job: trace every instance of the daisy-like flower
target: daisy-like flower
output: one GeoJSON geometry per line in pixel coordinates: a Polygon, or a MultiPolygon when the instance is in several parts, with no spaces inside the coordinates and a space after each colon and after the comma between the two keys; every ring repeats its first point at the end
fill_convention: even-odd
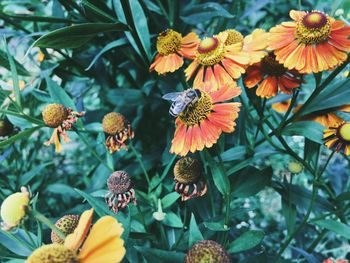
{"type": "Polygon", "coordinates": [[[202,240],[197,243],[193,245],[191,249],[187,252],[184,263],[200,263],[204,262],[219,263],[231,263],[230,255],[227,252],[221,245],[214,241],[210,240],[202,240]]]}
{"type": "Polygon", "coordinates": [[[173,72],[178,69],[182,66],[184,62],[184,58],[193,58],[194,54],[199,42],[198,36],[193,32],[190,33],[183,37],[181,34],[171,29],[169,29],[159,34],[156,46],[158,53],[150,67],[150,71],[154,70],[159,74],[164,74],[168,72],[173,72]]]}
{"type": "Polygon", "coordinates": [[[296,71],[292,71],[287,69],[274,58],[276,57],[272,54],[269,54],[262,59],[262,61],[251,66],[247,70],[246,75],[244,79],[244,83],[248,88],[252,88],[258,85],[258,87],[256,90],[256,95],[263,98],[270,98],[277,95],[279,89],[282,93],[291,94],[293,89],[298,88],[301,83],[301,77],[296,71]]]}
{"type": "Polygon", "coordinates": [[[131,128],[131,124],[127,121],[123,115],[119,113],[112,112],[105,115],[102,122],[102,126],[105,133],[106,139],[105,143],[107,148],[111,154],[122,149],[123,148],[127,149],[125,142],[128,138],[132,139],[134,137],[134,133],[131,128]]]}
{"type": "MultiPolygon", "coordinates": [[[[340,107],[314,112],[306,115],[305,115],[297,119],[297,121],[313,121],[317,122],[326,127],[334,127],[343,122],[345,121],[334,113],[338,111],[343,112],[350,112],[350,105],[345,105],[340,107]]],[[[303,104],[299,104],[293,111],[293,112],[297,112],[303,104]]]]}
{"type": "Polygon", "coordinates": [[[342,152],[346,155],[350,155],[350,123],[348,122],[343,122],[335,126],[325,130],[323,138],[324,138],[326,147],[327,147],[336,151],[337,152],[342,152]]]}
{"type": "Polygon", "coordinates": [[[50,104],[46,106],[42,113],[42,116],[45,124],[50,127],[54,128],[54,130],[50,139],[50,140],[44,143],[47,147],[48,146],[55,143],[55,148],[56,152],[61,152],[61,137],[65,143],[70,141],[70,140],[66,132],[71,129],[73,124],[79,119],[77,118],[84,116],[85,112],[76,112],[69,108],[64,107],[62,104],[58,104],[54,103],[55,104],[50,104]]]}
{"type": "Polygon", "coordinates": [[[225,85],[216,91],[211,91],[211,87],[203,86],[201,90],[197,90],[200,94],[200,98],[194,103],[186,108],[176,119],[176,128],[170,152],[183,156],[185,156],[189,151],[193,153],[198,150],[201,151],[205,147],[209,148],[216,143],[222,132],[230,133],[235,130],[235,120],[237,119],[240,105],[241,104],[236,102],[222,103],[240,95],[241,89],[237,87],[235,83],[231,83],[230,85],[225,85]]]}
{"type": "Polygon", "coordinates": [[[181,195],[183,201],[185,201],[195,197],[203,196],[207,191],[207,186],[203,177],[202,172],[201,166],[198,160],[190,157],[185,157],[176,162],[174,169],[174,179],[176,183],[175,187],[175,191],[181,195]]]}
{"type": "Polygon", "coordinates": [[[237,31],[232,29],[220,33],[216,36],[204,38],[200,43],[195,54],[194,61],[186,68],[185,73],[187,81],[194,77],[193,87],[198,88],[204,83],[209,82],[213,90],[216,90],[224,84],[233,82],[234,80],[239,78],[249,64],[258,60],[266,54],[263,50],[266,46],[266,37],[264,42],[262,42],[262,35],[267,34],[264,30],[257,30],[245,38],[237,31]]]}
{"type": "Polygon", "coordinates": [[[25,187],[22,187],[20,192],[15,193],[8,196],[3,202],[1,206],[0,211],[2,221],[1,224],[1,228],[6,231],[10,230],[15,227],[19,225],[22,221],[26,214],[26,209],[29,205],[30,199],[30,195],[28,191],[25,187]]]}
{"type": "Polygon", "coordinates": [[[117,213],[119,209],[124,208],[132,201],[136,206],[136,200],[135,191],[133,187],[133,183],[129,175],[124,171],[116,171],[110,175],[107,181],[108,190],[109,190],[105,196],[105,200],[110,209],[115,213],[117,213]]]}
{"type": "Polygon", "coordinates": [[[42,246],[36,249],[28,258],[26,262],[29,263],[86,263],[109,262],[121,262],[125,254],[124,241],[120,238],[124,228],[116,219],[110,216],[104,216],[97,221],[90,230],[93,213],[93,209],[86,211],[81,215],[78,225],[73,233],[66,237],[64,244],[60,244],[56,243],[42,246]]]}
{"type": "Polygon", "coordinates": [[[319,11],[313,11],[309,12],[290,10],[290,17],[294,20],[291,22],[285,22],[270,29],[269,44],[269,49],[274,51],[277,60],[289,69],[295,69],[302,73],[320,72],[326,70],[330,70],[342,63],[347,58],[347,54],[350,50],[350,41],[348,38],[350,34],[350,27],[345,26],[344,22],[335,19],[319,11]]]}
{"type": "MultiPolygon", "coordinates": [[[[74,232],[74,231],[78,225],[79,219],[79,215],[66,215],[62,217],[55,223],[55,226],[66,236],[74,232]]],[[[60,238],[53,230],[51,233],[51,239],[52,243],[57,243],[62,244],[64,243],[64,239],[60,238]]]]}

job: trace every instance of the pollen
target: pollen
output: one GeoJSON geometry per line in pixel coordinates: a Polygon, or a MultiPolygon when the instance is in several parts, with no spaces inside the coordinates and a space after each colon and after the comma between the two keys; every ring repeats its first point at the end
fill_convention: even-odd
{"type": "Polygon", "coordinates": [[[171,29],[167,29],[169,30],[164,31],[158,35],[156,46],[158,53],[165,56],[170,54],[175,53],[181,48],[182,35],[179,33],[171,29]]]}
{"type": "Polygon", "coordinates": [[[125,129],[125,122],[126,122],[125,118],[122,114],[113,112],[106,114],[103,119],[102,124],[104,132],[110,135],[115,135],[117,134],[125,129]]]}
{"type": "Polygon", "coordinates": [[[57,103],[53,104],[50,104],[46,106],[42,113],[43,119],[46,125],[50,127],[55,128],[59,126],[66,120],[68,116],[68,112],[66,108],[61,104],[55,104],[57,103]]]}
{"type": "Polygon", "coordinates": [[[262,61],[262,70],[268,75],[274,76],[278,77],[283,75],[286,71],[286,68],[276,60],[274,55],[272,54],[268,54],[270,55],[265,56],[262,61]]]}
{"type": "Polygon", "coordinates": [[[184,157],[177,162],[174,167],[174,174],[175,180],[179,182],[179,183],[186,184],[193,183],[197,182],[200,178],[202,174],[201,166],[200,165],[199,161],[193,158],[189,157],[184,157]]]}
{"type": "MultiPolygon", "coordinates": [[[[66,236],[74,232],[74,231],[78,224],[79,220],[79,215],[65,215],[56,222],[55,225],[62,233],[66,236]]],[[[53,230],[51,233],[51,241],[54,243],[63,244],[64,242],[64,240],[57,235],[53,230]]]]}
{"type": "Polygon", "coordinates": [[[296,33],[295,37],[302,43],[308,45],[317,44],[322,42],[326,40],[329,36],[331,32],[331,22],[329,17],[321,12],[317,11],[313,11],[308,13],[301,19],[297,22],[296,33]]]}
{"type": "Polygon", "coordinates": [[[338,131],[341,138],[346,141],[349,142],[350,142],[350,123],[343,123],[345,124],[341,125],[338,131]]]}
{"type": "Polygon", "coordinates": [[[232,29],[228,29],[228,30],[223,31],[228,33],[228,34],[227,38],[225,42],[225,45],[230,45],[238,43],[243,43],[243,39],[244,39],[242,34],[236,30],[232,29]]]}
{"type": "Polygon", "coordinates": [[[213,107],[213,103],[211,98],[209,94],[203,91],[201,91],[201,96],[198,100],[198,101],[193,104],[188,106],[178,117],[178,118],[188,126],[192,126],[198,124],[202,121],[207,118],[207,117],[211,112],[213,107]]]}
{"type": "Polygon", "coordinates": [[[60,244],[50,244],[48,245],[44,245],[36,249],[29,257],[26,262],[29,263],[78,263],[78,261],[77,256],[75,252],[65,247],[64,245],[60,244]]]}
{"type": "Polygon", "coordinates": [[[224,43],[221,43],[217,38],[213,37],[209,37],[202,40],[199,45],[197,50],[197,54],[196,58],[198,62],[199,63],[206,66],[211,66],[219,63],[224,57],[224,43]]]}

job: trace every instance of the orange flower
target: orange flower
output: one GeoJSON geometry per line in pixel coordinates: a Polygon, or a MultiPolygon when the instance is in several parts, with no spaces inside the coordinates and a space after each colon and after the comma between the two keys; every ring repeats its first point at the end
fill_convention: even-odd
{"type": "Polygon", "coordinates": [[[168,72],[173,72],[178,69],[182,66],[184,62],[183,57],[188,58],[194,58],[194,53],[197,48],[199,42],[199,38],[196,34],[192,32],[188,34],[184,37],[179,33],[171,29],[169,29],[159,34],[156,45],[158,53],[150,67],[150,71],[154,70],[159,74],[164,74],[168,72]]]}
{"type": "Polygon", "coordinates": [[[344,25],[344,22],[335,19],[319,11],[313,11],[309,12],[290,10],[290,17],[295,21],[285,22],[270,29],[269,44],[269,49],[274,50],[277,60],[289,69],[295,69],[302,73],[306,73],[319,72],[332,69],[346,60],[347,54],[350,50],[350,40],[348,40],[350,33],[350,27],[344,25]]]}
{"type": "Polygon", "coordinates": [[[347,263],[350,261],[343,259],[339,259],[335,261],[330,258],[329,258],[325,260],[321,263],[347,263]]]}
{"type": "Polygon", "coordinates": [[[267,54],[259,50],[266,47],[260,42],[267,33],[262,30],[257,30],[252,33],[253,34],[243,39],[239,32],[232,30],[227,30],[215,36],[203,39],[198,46],[194,61],[186,68],[185,73],[187,81],[194,77],[193,87],[196,88],[201,87],[205,82],[209,82],[213,90],[215,90],[227,83],[233,82],[234,79],[238,79],[245,70],[246,66],[267,54]],[[257,47],[253,44],[257,42],[257,47]]]}
{"type": "Polygon", "coordinates": [[[64,244],[54,244],[44,245],[36,249],[28,258],[26,262],[29,263],[61,262],[68,263],[86,263],[109,262],[121,262],[125,254],[124,241],[120,238],[124,228],[116,219],[110,216],[104,216],[97,221],[90,230],[93,213],[93,208],[84,212],[81,216],[78,225],[75,229],[74,232],[66,237],[64,244]]]}
{"type": "Polygon", "coordinates": [[[286,69],[283,65],[278,63],[275,58],[274,54],[270,54],[264,57],[261,62],[255,64],[249,67],[248,67],[246,76],[244,79],[244,83],[248,88],[252,88],[259,84],[259,85],[256,91],[256,95],[265,98],[269,98],[277,95],[279,89],[283,93],[292,94],[292,89],[299,87],[301,83],[301,79],[299,74],[297,72],[286,69]]]}
{"type": "MultiPolygon", "coordinates": [[[[346,112],[350,112],[350,105],[346,105],[344,106],[343,106],[331,109],[314,112],[298,118],[298,121],[313,121],[317,122],[326,127],[332,127],[336,126],[344,121],[342,118],[338,117],[335,113],[337,111],[346,112]]],[[[302,104],[299,105],[294,108],[294,112],[296,112],[301,108],[302,104]]]]}
{"type": "Polygon", "coordinates": [[[279,113],[286,113],[288,109],[289,108],[291,103],[291,99],[288,100],[275,103],[273,103],[271,107],[272,107],[272,109],[279,113]]]}
{"type": "Polygon", "coordinates": [[[324,138],[326,147],[333,149],[337,152],[342,152],[346,155],[350,155],[350,123],[348,122],[341,122],[343,123],[339,123],[335,126],[325,130],[323,138],[324,138]]]}
{"type": "Polygon", "coordinates": [[[229,100],[240,95],[241,89],[237,87],[235,83],[222,86],[218,91],[212,91],[211,87],[203,86],[200,92],[200,97],[197,102],[185,109],[176,119],[176,128],[170,152],[183,156],[185,156],[189,151],[193,153],[198,150],[201,151],[205,147],[209,148],[216,143],[222,132],[230,133],[235,130],[235,120],[237,119],[240,105],[241,104],[236,102],[226,103],[220,103],[229,100]]]}

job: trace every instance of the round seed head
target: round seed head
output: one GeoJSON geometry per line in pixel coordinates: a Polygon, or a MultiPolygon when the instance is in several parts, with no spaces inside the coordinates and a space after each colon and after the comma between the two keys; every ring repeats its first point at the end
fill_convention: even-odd
{"type": "Polygon", "coordinates": [[[111,174],[107,181],[107,185],[110,192],[111,191],[114,195],[123,194],[129,191],[132,187],[132,182],[128,174],[124,171],[115,171],[115,172],[111,174]]]}
{"type": "Polygon", "coordinates": [[[61,125],[63,121],[67,119],[68,115],[68,112],[66,108],[61,104],[55,104],[50,104],[46,106],[42,113],[43,119],[45,123],[47,126],[55,128],[61,125]]]}
{"type": "Polygon", "coordinates": [[[198,181],[202,175],[202,171],[201,166],[198,160],[190,157],[184,157],[177,161],[177,162],[174,167],[174,176],[176,181],[183,184],[187,184],[194,183],[198,181]]]}
{"type": "Polygon", "coordinates": [[[126,122],[125,118],[122,114],[113,112],[106,114],[103,119],[102,124],[104,132],[110,135],[115,135],[119,133],[125,129],[125,122],[126,122]]]}
{"type": "Polygon", "coordinates": [[[187,252],[184,263],[231,263],[231,260],[229,255],[221,245],[214,241],[210,240],[204,240],[197,243],[187,252]]]}
{"type": "Polygon", "coordinates": [[[47,245],[44,245],[36,249],[28,258],[26,262],[29,263],[78,263],[77,255],[74,251],[67,248],[64,245],[60,244],[51,244],[47,245]]]}
{"type": "MultiPolygon", "coordinates": [[[[58,229],[62,231],[65,235],[66,236],[74,232],[74,231],[78,224],[79,220],[79,215],[65,215],[56,222],[55,225],[58,229]]],[[[64,242],[64,240],[57,235],[54,231],[51,231],[51,241],[54,243],[63,244],[64,242]]]]}

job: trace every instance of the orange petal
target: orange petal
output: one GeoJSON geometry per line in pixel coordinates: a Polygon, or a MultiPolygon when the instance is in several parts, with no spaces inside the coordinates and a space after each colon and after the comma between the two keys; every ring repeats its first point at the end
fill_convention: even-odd
{"type": "Polygon", "coordinates": [[[104,216],[97,221],[93,226],[81,250],[78,255],[79,263],[116,262],[121,262],[125,255],[126,251],[124,247],[124,242],[121,238],[121,235],[124,231],[122,225],[114,218],[110,216],[104,216]]]}
{"type": "Polygon", "coordinates": [[[187,81],[192,78],[199,64],[195,61],[193,61],[185,70],[186,81],[187,81]]]}
{"type": "Polygon", "coordinates": [[[269,98],[277,95],[278,87],[277,78],[273,76],[269,76],[264,80],[262,82],[259,86],[256,91],[257,96],[259,96],[265,98],[269,98]]]}
{"type": "Polygon", "coordinates": [[[257,85],[263,78],[263,74],[260,68],[260,63],[249,67],[248,68],[246,72],[246,76],[244,78],[244,83],[246,87],[251,88],[257,85]]]}
{"type": "Polygon", "coordinates": [[[72,234],[70,234],[66,237],[64,245],[68,248],[72,250],[78,250],[85,239],[86,236],[89,231],[91,225],[94,209],[92,209],[85,211],[80,217],[78,225],[72,234]]]}
{"type": "Polygon", "coordinates": [[[290,17],[295,21],[298,21],[303,18],[306,14],[306,12],[304,11],[291,10],[289,13],[290,17]]]}
{"type": "Polygon", "coordinates": [[[221,88],[220,89],[214,92],[211,92],[210,95],[212,98],[213,103],[221,102],[229,100],[240,95],[242,91],[237,85],[235,82],[234,82],[221,86],[221,88]]]}

